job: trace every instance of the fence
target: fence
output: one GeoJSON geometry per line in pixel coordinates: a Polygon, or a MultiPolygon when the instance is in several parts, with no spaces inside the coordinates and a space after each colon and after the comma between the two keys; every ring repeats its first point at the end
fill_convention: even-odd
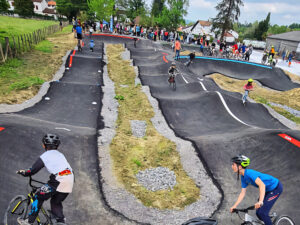
{"type": "MultiPolygon", "coordinates": [[[[48,36],[60,30],[60,26],[57,24],[40,29],[28,34],[24,34],[17,36],[5,37],[3,41],[0,40],[0,62],[4,63],[6,62],[8,58],[12,58],[16,57],[24,52],[28,51],[34,48],[34,46],[43,40],[48,36]]],[[[65,26],[69,23],[65,22],[64,21],[63,26],[65,26]]]]}

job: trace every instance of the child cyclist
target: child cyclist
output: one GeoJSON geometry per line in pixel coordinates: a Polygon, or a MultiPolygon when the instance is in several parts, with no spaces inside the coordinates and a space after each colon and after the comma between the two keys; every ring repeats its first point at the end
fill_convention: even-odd
{"type": "Polygon", "coordinates": [[[53,134],[47,134],[43,137],[42,141],[45,151],[37,160],[30,169],[17,171],[17,173],[26,176],[31,176],[37,173],[44,167],[47,169],[50,174],[49,181],[44,185],[35,193],[34,200],[31,205],[31,208],[28,219],[24,219],[20,218],[17,219],[19,225],[32,225],[35,221],[43,202],[51,198],[50,205],[51,203],[51,210],[52,214],[56,217],[57,223],[61,225],[65,224],[65,218],[63,214],[63,207],[62,203],[72,191],[73,188],[74,178],[73,170],[63,154],[58,151],[57,149],[60,144],[60,140],[58,136],[53,134]]]}
{"type": "Polygon", "coordinates": [[[243,104],[244,104],[246,103],[249,92],[250,91],[254,90],[253,89],[253,84],[252,86],[253,80],[251,77],[249,80],[248,78],[248,81],[246,85],[243,86],[245,87],[243,87],[245,91],[245,92],[242,98],[243,104]]]}
{"type": "Polygon", "coordinates": [[[178,72],[178,70],[177,70],[175,62],[172,62],[172,64],[168,71],[169,76],[168,81],[169,82],[171,83],[174,82],[175,77],[178,72]]]}
{"type": "Polygon", "coordinates": [[[234,209],[241,203],[244,198],[246,194],[246,190],[249,184],[259,189],[259,199],[257,203],[255,203],[256,214],[259,219],[264,222],[265,225],[272,225],[272,222],[269,213],[271,209],[282,193],[283,189],[281,182],[276,178],[270,175],[261,173],[257,171],[250,169],[246,169],[250,164],[250,159],[243,155],[239,155],[231,158],[232,164],[232,169],[234,173],[237,173],[237,179],[239,179],[239,175],[241,175],[241,183],[242,189],[238,198],[234,205],[230,208],[230,212],[234,212],[234,209]]]}

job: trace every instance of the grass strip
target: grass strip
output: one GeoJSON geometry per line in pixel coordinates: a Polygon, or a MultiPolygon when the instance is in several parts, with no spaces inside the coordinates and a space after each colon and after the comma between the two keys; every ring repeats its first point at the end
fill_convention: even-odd
{"type": "Polygon", "coordinates": [[[141,85],[135,86],[135,72],[129,61],[122,60],[121,54],[124,50],[123,45],[107,45],[108,67],[108,72],[110,77],[115,83],[116,96],[122,96],[123,98],[117,98],[119,103],[116,135],[110,146],[110,150],[113,161],[113,165],[114,171],[120,183],[122,183],[127,190],[136,196],[145,206],[163,209],[180,209],[196,201],[199,197],[200,190],[196,186],[193,180],[184,171],[180,162],[180,157],[177,151],[175,144],[158,133],[151,122],[151,119],[154,115],[153,109],[148,100],[146,95],[141,91],[141,85]],[[176,174],[177,182],[173,190],[162,190],[154,192],[148,190],[137,182],[136,174],[141,170],[151,168],[160,167],[158,166],[167,167],[176,174]],[[144,120],[147,124],[147,130],[144,138],[137,138],[132,135],[130,120],[144,120]],[[127,85],[127,87],[122,86],[127,85]]]}
{"type": "MultiPolygon", "coordinates": [[[[289,119],[299,124],[300,118],[295,116],[284,109],[270,105],[269,102],[277,103],[283,105],[285,105],[296,110],[300,110],[300,88],[296,88],[288,91],[277,91],[268,89],[261,86],[254,82],[253,87],[254,85],[254,90],[250,92],[249,97],[255,101],[259,103],[265,104],[273,108],[277,112],[289,119]]],[[[244,93],[243,87],[247,82],[247,80],[239,80],[227,77],[216,73],[209,76],[223,89],[228,91],[235,92],[244,93]]]]}
{"type": "Polygon", "coordinates": [[[62,58],[66,53],[69,50],[73,49],[76,44],[76,40],[71,32],[71,26],[67,26],[61,31],[50,36],[40,43],[31,51],[25,53],[18,58],[10,59],[4,64],[0,64],[0,103],[11,104],[19,104],[35,96],[43,83],[52,79],[53,76],[60,67],[62,63],[62,58]]]}

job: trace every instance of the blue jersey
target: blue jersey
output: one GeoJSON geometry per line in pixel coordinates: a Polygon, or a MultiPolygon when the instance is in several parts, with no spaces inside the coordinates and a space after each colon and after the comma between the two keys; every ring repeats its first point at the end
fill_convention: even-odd
{"type": "Polygon", "coordinates": [[[257,171],[250,169],[245,169],[245,171],[244,176],[241,176],[241,182],[242,188],[245,188],[250,184],[256,187],[258,187],[258,186],[255,182],[255,180],[259,177],[265,185],[266,187],[266,192],[272,191],[273,190],[277,187],[279,180],[270,175],[261,173],[257,171]]]}
{"type": "Polygon", "coordinates": [[[77,34],[82,34],[82,28],[79,26],[77,26],[76,29],[77,34]]]}

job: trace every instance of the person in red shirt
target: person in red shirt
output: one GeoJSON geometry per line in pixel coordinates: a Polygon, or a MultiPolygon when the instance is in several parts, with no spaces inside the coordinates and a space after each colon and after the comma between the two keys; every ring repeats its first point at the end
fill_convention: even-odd
{"type": "Polygon", "coordinates": [[[244,85],[244,88],[243,86],[245,92],[242,99],[244,106],[245,104],[246,103],[249,92],[250,91],[254,90],[253,89],[253,84],[252,86],[253,82],[253,79],[251,78],[249,79],[248,80],[248,81],[246,85],[244,85]]]}

